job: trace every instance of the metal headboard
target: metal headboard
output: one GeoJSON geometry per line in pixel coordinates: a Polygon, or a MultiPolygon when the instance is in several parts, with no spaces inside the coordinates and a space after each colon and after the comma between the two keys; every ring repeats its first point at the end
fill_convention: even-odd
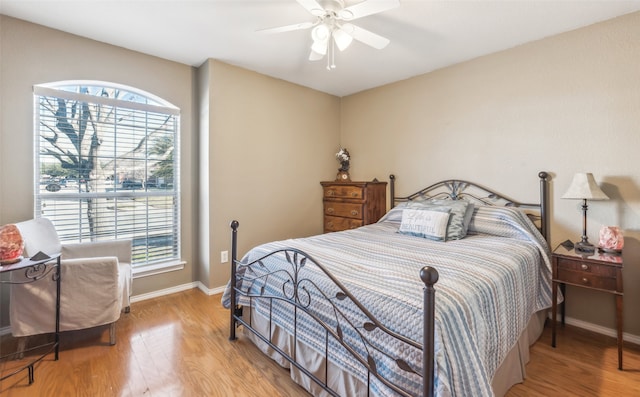
{"type": "Polygon", "coordinates": [[[395,175],[390,174],[390,180],[391,209],[398,203],[421,199],[437,198],[455,200],[465,199],[471,202],[486,205],[527,208],[535,210],[538,214],[527,213],[527,214],[537,225],[544,238],[548,241],[548,182],[549,174],[544,171],[538,173],[540,188],[540,199],[539,203],[526,203],[517,201],[478,184],[462,180],[458,180],[452,179],[438,182],[407,196],[396,196],[395,191],[395,175]]]}

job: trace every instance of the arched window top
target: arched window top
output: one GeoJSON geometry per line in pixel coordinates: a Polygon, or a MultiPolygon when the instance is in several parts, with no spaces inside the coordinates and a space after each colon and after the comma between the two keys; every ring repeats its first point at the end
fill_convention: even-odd
{"type": "Polygon", "coordinates": [[[158,109],[163,109],[165,112],[171,110],[170,113],[176,114],[180,112],[176,106],[161,98],[145,91],[132,87],[115,83],[106,82],[91,80],[73,80],[69,81],[61,81],[41,84],[34,86],[34,93],[38,95],[53,95],[53,91],[60,97],[62,93],[64,97],[79,99],[83,96],[91,96],[93,102],[99,101],[108,103],[114,101],[120,102],[118,106],[123,106],[123,102],[130,103],[130,107],[136,108],[140,108],[140,105],[146,105],[158,109]]]}

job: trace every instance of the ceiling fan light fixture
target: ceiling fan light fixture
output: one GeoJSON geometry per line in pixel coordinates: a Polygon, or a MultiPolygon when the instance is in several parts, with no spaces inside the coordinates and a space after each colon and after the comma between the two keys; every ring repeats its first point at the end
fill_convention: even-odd
{"type": "Polygon", "coordinates": [[[351,21],[393,9],[400,5],[400,0],[353,0],[354,4],[347,6],[345,4],[346,0],[295,0],[311,14],[315,17],[314,21],[259,30],[264,33],[275,33],[306,29],[310,28],[312,42],[309,60],[313,61],[322,59],[326,57],[328,70],[336,69],[335,60],[336,47],[340,52],[346,50],[351,44],[355,40],[377,49],[381,49],[389,44],[389,39],[352,24],[351,21]]]}
{"type": "Polygon", "coordinates": [[[327,24],[323,23],[321,23],[312,29],[311,35],[314,42],[319,41],[326,41],[330,38],[331,34],[331,30],[327,24]]]}
{"type": "Polygon", "coordinates": [[[317,61],[322,59],[325,55],[315,52],[313,49],[311,51],[308,59],[311,61],[317,61]]]}
{"type": "Polygon", "coordinates": [[[328,40],[314,40],[314,41],[311,47],[312,52],[314,52],[321,55],[322,56],[326,55],[328,46],[328,40]]]}
{"type": "Polygon", "coordinates": [[[353,40],[353,39],[354,38],[347,33],[341,28],[337,28],[333,33],[333,38],[339,50],[342,51],[349,47],[353,40]]]}

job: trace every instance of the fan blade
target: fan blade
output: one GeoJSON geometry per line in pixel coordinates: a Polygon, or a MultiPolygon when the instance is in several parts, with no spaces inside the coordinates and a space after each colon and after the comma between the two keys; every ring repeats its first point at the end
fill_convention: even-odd
{"type": "Polygon", "coordinates": [[[348,23],[344,23],[341,28],[344,32],[350,35],[355,39],[377,49],[383,49],[389,44],[390,40],[386,38],[352,24],[348,23]]]}
{"type": "Polygon", "coordinates": [[[297,0],[298,3],[314,16],[322,16],[326,13],[325,12],[324,8],[315,0],[297,0]]]}
{"type": "Polygon", "coordinates": [[[278,33],[297,30],[307,29],[313,27],[315,23],[313,22],[305,22],[296,24],[277,27],[258,30],[257,32],[266,34],[273,33],[278,33]]]}
{"type": "MultiPolygon", "coordinates": [[[[399,0],[368,0],[345,8],[339,11],[337,15],[339,19],[346,20],[352,20],[364,17],[370,15],[382,12],[398,7],[400,4],[399,0]]],[[[315,0],[308,0],[313,1],[315,0]]]]}

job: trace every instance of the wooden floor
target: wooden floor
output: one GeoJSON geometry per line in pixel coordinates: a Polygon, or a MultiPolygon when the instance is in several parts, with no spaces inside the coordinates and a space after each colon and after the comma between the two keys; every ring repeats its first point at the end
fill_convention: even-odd
{"type": "MultiPolygon", "coordinates": [[[[106,327],[86,331],[62,333],[60,359],[54,362],[52,353],[35,366],[35,383],[29,386],[26,371],[0,382],[0,396],[85,396],[89,397],[138,396],[307,396],[305,392],[290,380],[286,371],[259,353],[253,345],[242,338],[232,343],[228,341],[228,312],[220,305],[220,295],[208,296],[198,290],[193,290],[132,304],[130,314],[123,314],[117,325],[118,341],[115,346],[108,346],[108,331],[106,327]]],[[[532,348],[531,361],[526,368],[528,377],[524,383],[514,386],[508,393],[508,397],[525,396],[640,396],[640,347],[627,344],[624,357],[625,371],[617,371],[617,351],[614,339],[587,333],[575,328],[560,329],[557,349],[550,348],[550,329],[545,329],[543,336],[532,348]]],[[[3,338],[0,353],[6,354],[15,342],[10,336],[3,338]]],[[[21,361],[12,360],[2,364],[2,370],[7,371],[21,361]]]]}

